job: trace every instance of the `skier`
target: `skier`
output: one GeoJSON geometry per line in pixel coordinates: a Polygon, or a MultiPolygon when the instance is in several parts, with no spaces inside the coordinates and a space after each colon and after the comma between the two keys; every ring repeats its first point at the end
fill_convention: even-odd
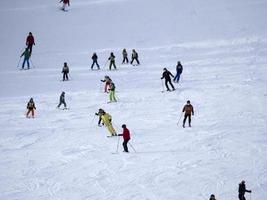
{"type": "Polygon", "coordinates": [[[70,6],[70,4],[69,0],[62,0],[58,3],[64,2],[63,3],[61,10],[66,11],[67,11],[66,8],[67,5],[70,6]]]}
{"type": "Polygon", "coordinates": [[[22,69],[24,69],[25,62],[27,62],[27,68],[30,69],[30,67],[29,60],[31,55],[29,49],[27,48],[25,48],[25,50],[21,55],[20,57],[24,56],[24,60],[22,65],[22,69]]]}
{"type": "Polygon", "coordinates": [[[107,113],[104,111],[103,111],[99,114],[101,114],[101,120],[107,128],[108,130],[111,134],[111,136],[117,136],[117,134],[114,128],[113,129],[112,121],[111,123],[112,119],[111,115],[107,113]]]}
{"type": "Polygon", "coordinates": [[[128,59],[128,55],[126,49],[123,49],[122,53],[123,57],[123,58],[122,64],[128,64],[129,60],[128,59]]]}
{"type": "Polygon", "coordinates": [[[124,152],[128,152],[126,153],[130,152],[128,150],[127,143],[129,142],[130,138],[130,132],[127,128],[125,124],[122,125],[123,131],[123,133],[118,135],[119,136],[123,136],[124,141],[123,142],[122,144],[124,149],[124,152]]]}
{"type": "Polygon", "coordinates": [[[64,65],[62,70],[63,76],[63,81],[67,80],[68,82],[68,79],[69,67],[68,67],[66,62],[64,62],[64,65]]]}
{"type": "Polygon", "coordinates": [[[92,71],[93,69],[94,64],[96,64],[98,68],[98,71],[100,69],[99,65],[97,61],[98,57],[96,53],[94,53],[92,57],[93,62],[91,66],[92,71]]]}
{"type": "Polygon", "coordinates": [[[176,67],[176,74],[173,80],[175,82],[179,83],[180,75],[181,75],[183,70],[183,66],[181,64],[179,60],[176,67]]]}
{"type": "Polygon", "coordinates": [[[115,70],[116,68],[115,61],[115,57],[113,53],[114,52],[111,52],[110,57],[107,59],[110,60],[109,70],[111,70],[112,64],[114,67],[115,70]]]}
{"type": "Polygon", "coordinates": [[[185,128],[185,123],[188,116],[189,119],[189,127],[191,127],[191,115],[194,115],[194,111],[193,107],[188,99],[187,103],[183,108],[182,112],[185,112],[183,123],[183,128],[185,128]]]}
{"type": "Polygon", "coordinates": [[[33,36],[31,31],[30,33],[29,31],[29,34],[26,39],[26,43],[28,50],[29,48],[30,56],[32,52],[32,46],[35,45],[35,41],[33,36]]]}
{"type": "MultiPolygon", "coordinates": [[[[101,126],[101,121],[102,121],[101,117],[102,115],[105,111],[104,110],[100,108],[97,114],[96,112],[95,115],[99,116],[98,125],[100,128],[101,126]]],[[[104,125],[103,122],[102,125],[104,125]]]]}
{"type": "Polygon", "coordinates": [[[133,61],[136,60],[138,66],[140,63],[138,59],[138,54],[135,50],[134,48],[132,51],[132,57],[131,64],[133,64],[133,61]]]}
{"type": "Polygon", "coordinates": [[[246,200],[245,195],[244,197],[245,193],[246,192],[251,193],[252,191],[251,190],[247,190],[246,187],[245,182],[243,179],[242,181],[239,185],[238,194],[239,192],[238,198],[239,196],[239,200],[246,200]]]}
{"type": "Polygon", "coordinates": [[[214,193],[213,195],[212,193],[209,200],[216,200],[214,193]]]}
{"type": "Polygon", "coordinates": [[[165,78],[165,85],[167,89],[167,91],[171,91],[170,90],[168,86],[168,82],[170,84],[174,92],[175,89],[171,81],[171,80],[170,76],[174,77],[172,73],[170,72],[165,68],[162,70],[164,71],[162,75],[161,79],[165,78]]]}
{"type": "Polygon", "coordinates": [[[115,87],[116,89],[114,82],[111,82],[109,89],[109,101],[110,99],[109,103],[113,102],[117,102],[116,98],[115,97],[115,87]]]}
{"type": "Polygon", "coordinates": [[[110,85],[112,81],[110,77],[109,76],[105,76],[104,78],[105,79],[100,81],[105,82],[104,92],[107,93],[110,87],[110,85]]]}
{"type": "Polygon", "coordinates": [[[26,117],[29,118],[29,114],[31,113],[33,119],[34,117],[34,110],[36,110],[35,104],[32,97],[31,99],[30,97],[29,103],[28,101],[27,106],[28,112],[26,113],[26,117]]]}
{"type": "Polygon", "coordinates": [[[64,109],[67,109],[67,106],[65,100],[65,92],[63,91],[60,96],[59,103],[57,107],[57,108],[61,108],[59,107],[63,104],[64,105],[64,109]]]}

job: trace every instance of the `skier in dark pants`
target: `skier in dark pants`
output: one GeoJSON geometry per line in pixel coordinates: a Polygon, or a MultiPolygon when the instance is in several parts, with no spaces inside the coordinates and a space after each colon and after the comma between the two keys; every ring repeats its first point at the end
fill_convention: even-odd
{"type": "Polygon", "coordinates": [[[192,105],[191,105],[189,100],[188,99],[187,103],[183,108],[182,112],[185,112],[183,123],[183,128],[185,128],[185,123],[188,116],[189,122],[189,127],[191,127],[191,115],[194,115],[194,110],[192,105]]]}
{"type": "Polygon", "coordinates": [[[165,85],[167,89],[167,91],[171,91],[170,90],[168,86],[168,82],[170,84],[173,90],[175,90],[175,89],[171,81],[171,80],[170,76],[174,77],[172,73],[170,72],[165,68],[162,70],[164,71],[162,75],[161,79],[165,78],[165,85]]]}
{"type": "Polygon", "coordinates": [[[116,68],[115,61],[115,57],[113,53],[114,52],[111,52],[110,57],[107,59],[110,60],[109,70],[111,70],[112,64],[114,67],[115,70],[116,68]]]}
{"type": "Polygon", "coordinates": [[[173,81],[178,83],[180,78],[180,74],[181,75],[183,70],[183,66],[181,64],[179,60],[176,67],[176,74],[173,80],[173,81]]]}
{"type": "Polygon", "coordinates": [[[246,192],[251,193],[252,191],[251,190],[247,190],[246,187],[245,182],[243,179],[242,181],[239,185],[238,194],[239,192],[238,198],[239,196],[239,200],[246,200],[245,195],[244,197],[245,193],[246,192]]]}
{"type": "Polygon", "coordinates": [[[213,195],[212,193],[209,200],[216,200],[214,193],[213,195]]]}
{"type": "Polygon", "coordinates": [[[36,110],[35,104],[32,97],[31,99],[30,97],[30,100],[27,105],[28,112],[26,113],[26,117],[29,118],[29,114],[31,113],[33,119],[34,117],[34,110],[36,110]]]}
{"type": "Polygon", "coordinates": [[[33,36],[31,32],[30,31],[28,37],[27,35],[26,43],[28,50],[29,48],[30,56],[32,52],[32,46],[35,45],[34,37],[33,36]]]}
{"type": "Polygon", "coordinates": [[[57,107],[58,108],[63,104],[64,105],[64,109],[68,108],[67,107],[65,100],[65,92],[62,92],[60,96],[59,103],[57,107]]]}
{"type": "Polygon", "coordinates": [[[127,143],[129,142],[130,138],[130,133],[128,129],[127,129],[125,124],[122,125],[123,131],[123,133],[118,135],[119,136],[123,136],[123,140],[124,139],[122,146],[123,144],[124,152],[126,152],[128,153],[129,151],[128,150],[127,143]]]}
{"type": "Polygon", "coordinates": [[[94,64],[96,64],[98,68],[98,71],[100,69],[99,65],[97,61],[98,57],[96,53],[94,53],[92,57],[93,62],[91,66],[92,71],[93,69],[94,64]]]}
{"type": "Polygon", "coordinates": [[[68,79],[69,67],[68,67],[66,62],[65,62],[62,70],[63,76],[63,81],[67,80],[68,82],[68,79]]]}
{"type": "Polygon", "coordinates": [[[31,55],[29,50],[27,47],[23,53],[22,53],[20,57],[24,56],[24,60],[22,65],[22,69],[24,69],[25,62],[27,62],[27,68],[30,69],[30,67],[29,60],[31,55]]]}
{"type": "Polygon", "coordinates": [[[126,49],[123,49],[122,53],[123,55],[123,59],[122,64],[128,64],[129,60],[128,59],[128,55],[126,49]]]}
{"type": "Polygon", "coordinates": [[[137,63],[138,66],[140,63],[138,59],[138,54],[135,50],[134,48],[132,51],[132,58],[131,63],[132,65],[135,59],[137,63]]]}

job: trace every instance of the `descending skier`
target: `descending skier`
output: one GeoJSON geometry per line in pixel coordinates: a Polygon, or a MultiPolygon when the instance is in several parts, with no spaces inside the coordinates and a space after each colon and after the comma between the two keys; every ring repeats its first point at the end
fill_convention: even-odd
{"type": "Polygon", "coordinates": [[[105,82],[104,92],[107,93],[110,87],[110,85],[112,81],[110,77],[109,76],[105,76],[103,81],[102,79],[101,82],[105,82]]]}
{"type": "Polygon", "coordinates": [[[194,115],[194,111],[193,107],[188,99],[187,103],[183,108],[182,112],[185,112],[183,123],[183,128],[185,128],[185,123],[187,119],[188,116],[189,126],[190,128],[191,126],[191,115],[194,115]]]}
{"type": "Polygon", "coordinates": [[[212,193],[209,200],[216,200],[214,193],[213,195],[212,193]]]}
{"type": "Polygon", "coordinates": [[[111,134],[111,136],[115,136],[117,135],[115,129],[114,130],[111,120],[112,122],[112,118],[111,115],[107,113],[104,111],[102,111],[101,114],[101,119],[104,124],[107,128],[108,130],[111,134]]]}
{"type": "Polygon", "coordinates": [[[135,59],[137,63],[138,66],[140,63],[138,59],[138,54],[135,50],[134,48],[132,51],[132,58],[131,63],[132,65],[135,59]]]}
{"type": "Polygon", "coordinates": [[[176,67],[176,74],[173,80],[175,82],[179,83],[180,75],[181,75],[183,70],[183,66],[181,64],[179,60],[176,67]]]}
{"type": "Polygon", "coordinates": [[[68,78],[69,68],[66,62],[64,62],[64,65],[62,69],[63,77],[63,81],[67,80],[68,82],[68,78]]]}
{"type": "Polygon", "coordinates": [[[28,50],[29,48],[30,56],[32,52],[32,48],[34,44],[35,46],[35,41],[33,36],[31,32],[29,32],[29,34],[26,39],[26,43],[28,50]]]}
{"type": "Polygon", "coordinates": [[[126,49],[123,49],[122,53],[123,57],[123,58],[122,64],[128,64],[129,60],[128,59],[128,55],[126,49]]]}
{"type": "Polygon", "coordinates": [[[116,89],[114,82],[111,82],[109,89],[109,99],[110,101],[108,102],[117,102],[116,98],[115,97],[115,87],[116,89]]]}
{"type": "Polygon", "coordinates": [[[94,53],[92,57],[93,62],[91,66],[92,71],[93,69],[94,64],[96,64],[99,71],[100,68],[99,65],[97,61],[98,57],[96,53],[94,53]]]}
{"type": "Polygon", "coordinates": [[[22,65],[22,69],[24,69],[25,62],[27,62],[27,68],[30,69],[30,67],[29,60],[31,55],[29,49],[27,48],[25,48],[25,50],[21,55],[20,57],[24,56],[24,60],[22,65]]]}
{"type": "Polygon", "coordinates": [[[167,89],[167,91],[171,91],[170,90],[168,86],[168,82],[170,84],[173,90],[175,90],[175,89],[171,81],[171,80],[170,76],[174,77],[172,73],[170,72],[165,68],[164,67],[163,72],[161,79],[165,78],[165,85],[167,89]]]}
{"type": "MultiPolygon", "coordinates": [[[[101,117],[104,112],[105,114],[105,111],[104,110],[100,108],[97,114],[96,112],[95,115],[97,115],[99,118],[98,122],[98,126],[102,127],[101,126],[101,121],[102,121],[101,117]]],[[[104,125],[103,123],[102,125],[104,125]]]]}
{"type": "Polygon", "coordinates": [[[62,0],[58,3],[64,2],[63,3],[61,10],[66,11],[66,7],[67,5],[70,6],[70,4],[69,0],[62,0]]]}
{"type": "Polygon", "coordinates": [[[28,112],[26,113],[26,117],[29,118],[29,114],[31,113],[33,119],[34,117],[34,110],[36,110],[35,104],[32,97],[31,99],[30,97],[29,103],[28,101],[27,106],[28,112]]]}
{"type": "Polygon", "coordinates": [[[110,57],[107,59],[110,60],[109,70],[111,70],[112,64],[114,67],[114,69],[116,69],[115,60],[115,54],[114,56],[113,52],[111,52],[110,57]]]}
{"type": "Polygon", "coordinates": [[[65,100],[65,92],[63,91],[60,96],[59,103],[57,107],[57,108],[61,108],[59,107],[63,104],[64,105],[64,109],[67,109],[67,106],[65,100]]]}
{"type": "Polygon", "coordinates": [[[245,192],[251,193],[252,191],[251,190],[247,190],[246,187],[245,182],[243,179],[242,181],[239,185],[238,194],[239,192],[238,198],[239,196],[239,200],[246,200],[245,196],[245,192]]]}
{"type": "Polygon", "coordinates": [[[123,133],[118,135],[119,136],[123,136],[124,141],[123,142],[122,144],[124,149],[124,152],[128,152],[126,153],[130,152],[128,150],[127,143],[129,142],[130,138],[130,132],[127,128],[125,124],[122,125],[123,131],[123,133]]]}

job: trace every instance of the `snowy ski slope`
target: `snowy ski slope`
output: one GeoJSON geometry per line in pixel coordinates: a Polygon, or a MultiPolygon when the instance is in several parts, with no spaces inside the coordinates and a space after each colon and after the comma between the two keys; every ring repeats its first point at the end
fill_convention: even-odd
{"type": "Polygon", "coordinates": [[[214,192],[218,200],[237,200],[238,184],[242,179],[246,180],[247,188],[252,190],[251,200],[264,199],[267,194],[267,106],[267,26],[267,2],[263,0],[223,0],[219,1],[179,0],[73,0],[68,12],[59,11],[60,4],[53,0],[38,0],[14,1],[0,0],[1,43],[0,88],[0,200],[74,200],[169,200],[184,199],[205,200],[214,192]],[[100,107],[112,115],[115,128],[120,134],[121,124],[126,123],[130,130],[132,138],[131,142],[137,153],[129,146],[130,154],[122,153],[121,139],[118,154],[114,154],[117,146],[117,138],[107,138],[108,132],[104,127],[98,127],[94,114],[100,107]],[[167,67],[175,74],[175,65],[179,59],[184,67],[181,84],[175,84],[177,91],[169,93],[161,93],[162,88],[160,79],[163,67],[167,67]],[[33,48],[32,61],[36,68],[24,71],[16,67],[25,44],[26,35],[31,31],[35,37],[36,44],[33,48]],[[189,98],[195,109],[195,115],[192,120],[192,128],[184,128],[177,124],[183,106],[189,98]],[[116,84],[118,102],[107,104],[108,96],[103,91],[103,84],[99,81],[108,74],[116,84]],[[133,47],[139,52],[141,66],[120,65],[122,59],[121,52],[123,48],[127,48],[129,55],[133,47]],[[34,98],[37,107],[35,119],[25,119],[26,105],[30,97],[34,98]],[[118,71],[109,71],[105,64],[111,50],[115,53],[118,71]],[[64,61],[69,63],[71,80],[67,82],[61,82],[61,71],[64,61]],[[61,91],[66,91],[66,102],[71,109],[61,110],[56,109],[61,91]],[[90,71],[92,52],[98,53],[101,71],[90,71]]]}

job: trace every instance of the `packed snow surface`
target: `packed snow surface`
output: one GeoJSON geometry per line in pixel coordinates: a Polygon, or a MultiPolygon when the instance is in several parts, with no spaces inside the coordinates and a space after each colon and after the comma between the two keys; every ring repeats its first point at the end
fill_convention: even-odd
{"type": "Polygon", "coordinates": [[[263,0],[204,0],[72,0],[68,12],[62,12],[56,0],[0,0],[0,22],[1,26],[0,39],[0,81],[1,85],[0,94],[0,200],[7,200],[174,200],[181,199],[204,200],[214,193],[218,200],[237,200],[238,183],[244,179],[248,189],[252,189],[251,200],[265,199],[267,195],[267,73],[267,1],[263,0]],[[115,129],[121,134],[121,124],[127,124],[131,134],[129,154],[123,153],[120,138],[119,151],[115,154],[119,137],[108,138],[106,128],[97,126],[98,118],[94,115],[100,107],[112,115],[115,129]],[[173,74],[178,60],[182,62],[184,69],[180,83],[175,85],[176,92],[163,92],[161,77],[163,67],[167,67],[173,74]],[[28,70],[20,70],[22,60],[17,68],[19,57],[25,47],[25,38],[31,30],[36,40],[31,60],[35,67],[28,70]],[[103,91],[104,85],[100,80],[108,74],[116,84],[118,103],[108,103],[108,96],[103,91]],[[192,120],[192,128],[187,127],[183,129],[180,118],[182,109],[188,98],[196,110],[192,120]],[[134,47],[140,55],[141,66],[121,65],[123,48],[127,49],[129,54],[134,47]],[[26,105],[30,97],[34,98],[37,108],[35,119],[25,118],[26,105]],[[111,51],[115,53],[118,70],[109,71],[106,62],[111,51]],[[90,71],[92,52],[98,53],[101,71],[90,71]],[[61,91],[66,91],[67,110],[56,109],[61,91]],[[66,61],[70,68],[70,81],[62,82],[61,68],[66,61]]]}

